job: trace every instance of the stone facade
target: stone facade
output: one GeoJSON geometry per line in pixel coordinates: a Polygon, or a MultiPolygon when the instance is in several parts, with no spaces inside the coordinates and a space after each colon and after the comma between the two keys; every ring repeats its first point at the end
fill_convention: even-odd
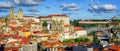
{"type": "Polygon", "coordinates": [[[18,14],[15,13],[14,8],[11,8],[10,10],[10,14],[6,17],[9,19],[22,19],[23,17],[23,10],[21,9],[19,9],[18,14]]]}
{"type": "Polygon", "coordinates": [[[64,32],[64,25],[66,24],[70,25],[70,21],[69,23],[70,19],[67,15],[57,14],[58,15],[54,15],[42,16],[40,19],[40,21],[43,23],[45,20],[48,24],[48,30],[54,32],[64,32]]]}

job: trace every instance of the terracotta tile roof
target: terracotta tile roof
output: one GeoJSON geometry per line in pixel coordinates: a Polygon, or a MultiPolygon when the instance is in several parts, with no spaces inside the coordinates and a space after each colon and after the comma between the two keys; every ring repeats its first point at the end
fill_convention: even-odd
{"type": "Polygon", "coordinates": [[[60,47],[64,44],[61,42],[43,42],[42,45],[45,46],[49,48],[58,47],[60,47]]]}
{"type": "Polygon", "coordinates": [[[29,27],[31,27],[31,23],[30,22],[28,23],[23,25],[24,28],[29,27]]]}
{"type": "Polygon", "coordinates": [[[86,30],[84,28],[80,27],[75,27],[75,31],[84,30],[86,30]]]}
{"type": "Polygon", "coordinates": [[[70,25],[69,24],[65,24],[64,27],[69,27],[70,25]]]}
{"type": "Polygon", "coordinates": [[[50,15],[48,16],[66,16],[68,15],[60,14],[52,14],[50,15]]]}
{"type": "Polygon", "coordinates": [[[75,44],[70,44],[67,46],[71,47],[75,46],[75,44]]]}
{"type": "Polygon", "coordinates": [[[10,21],[9,24],[10,24],[14,25],[18,23],[14,21],[10,21]]]}
{"type": "Polygon", "coordinates": [[[66,51],[64,49],[60,49],[57,51],[66,51]]]}
{"type": "Polygon", "coordinates": [[[106,49],[104,49],[102,50],[100,51],[112,51],[114,50],[106,49]]]}
{"type": "Polygon", "coordinates": [[[18,39],[22,38],[22,36],[14,35],[10,35],[12,34],[8,35],[5,35],[5,37],[13,38],[18,39]]]}
{"type": "Polygon", "coordinates": [[[53,18],[50,16],[43,16],[40,18],[53,18]]]}
{"type": "Polygon", "coordinates": [[[22,32],[29,32],[29,30],[25,29],[21,29],[22,32]]]}
{"type": "Polygon", "coordinates": [[[60,14],[53,14],[51,15],[45,16],[41,16],[41,18],[52,18],[52,16],[66,16],[68,15],[60,14]]]}
{"type": "Polygon", "coordinates": [[[44,32],[38,31],[36,31],[32,33],[36,34],[44,34],[44,32]]]}
{"type": "Polygon", "coordinates": [[[17,29],[15,27],[11,27],[11,30],[14,31],[17,29]]]}
{"type": "Polygon", "coordinates": [[[21,37],[21,42],[23,42],[25,44],[29,44],[30,43],[30,39],[25,37],[23,37],[22,39],[21,37]]]}
{"type": "MultiPolygon", "coordinates": [[[[16,35],[0,35],[0,38],[5,37],[16,39],[20,40],[18,41],[17,42],[21,42],[23,44],[29,44],[30,43],[30,39],[29,38],[16,35]]],[[[10,42],[10,44],[15,44],[16,42],[17,41],[12,41],[14,42],[10,42]]],[[[3,41],[2,40],[2,42],[3,42],[3,41]]]]}
{"type": "Polygon", "coordinates": [[[94,51],[101,51],[97,48],[96,48],[94,49],[92,50],[94,51]]]}
{"type": "Polygon", "coordinates": [[[0,34],[0,39],[5,37],[4,36],[4,35],[0,34]]]}
{"type": "Polygon", "coordinates": [[[56,36],[52,36],[48,39],[51,40],[56,40],[57,37],[56,36]]]}
{"type": "Polygon", "coordinates": [[[38,22],[38,25],[42,25],[42,22],[38,22]]]}
{"type": "Polygon", "coordinates": [[[116,45],[111,45],[110,49],[120,51],[120,46],[116,45]]]}
{"type": "Polygon", "coordinates": [[[18,26],[15,28],[19,29],[23,29],[25,27],[21,26],[18,26]]]}
{"type": "Polygon", "coordinates": [[[9,47],[4,49],[6,50],[4,51],[19,51],[19,48],[21,47],[9,47]]]}

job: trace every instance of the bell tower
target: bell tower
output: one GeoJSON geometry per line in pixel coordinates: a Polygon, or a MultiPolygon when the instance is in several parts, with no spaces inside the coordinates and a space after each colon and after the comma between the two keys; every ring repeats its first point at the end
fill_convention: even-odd
{"type": "Polygon", "coordinates": [[[15,8],[11,8],[10,11],[10,15],[14,15],[15,14],[14,9],[15,8]]]}
{"type": "Polygon", "coordinates": [[[23,18],[23,10],[20,8],[18,12],[19,18],[23,18]]]}

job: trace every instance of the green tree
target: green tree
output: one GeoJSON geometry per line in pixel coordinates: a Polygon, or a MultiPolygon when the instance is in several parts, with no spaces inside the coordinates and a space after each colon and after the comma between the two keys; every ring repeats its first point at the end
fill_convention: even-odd
{"type": "Polygon", "coordinates": [[[99,43],[100,39],[99,41],[98,36],[94,36],[93,42],[99,43]]]}
{"type": "Polygon", "coordinates": [[[71,41],[71,39],[66,39],[64,40],[63,41],[63,42],[68,43],[72,42],[71,41]]]}
{"type": "Polygon", "coordinates": [[[120,19],[114,19],[116,20],[112,20],[112,22],[118,22],[116,23],[120,22],[120,19]]]}
{"type": "Polygon", "coordinates": [[[75,38],[74,41],[76,42],[80,42],[84,40],[83,38],[75,38]]]}
{"type": "Polygon", "coordinates": [[[72,25],[77,26],[79,25],[79,20],[73,20],[72,23],[72,25]]]}
{"type": "Polygon", "coordinates": [[[47,27],[48,24],[45,20],[42,25],[43,26],[47,27]]]}
{"type": "Polygon", "coordinates": [[[90,42],[90,39],[86,38],[82,41],[86,42],[90,42]]]}
{"type": "Polygon", "coordinates": [[[42,16],[37,17],[40,19],[42,16]]]}

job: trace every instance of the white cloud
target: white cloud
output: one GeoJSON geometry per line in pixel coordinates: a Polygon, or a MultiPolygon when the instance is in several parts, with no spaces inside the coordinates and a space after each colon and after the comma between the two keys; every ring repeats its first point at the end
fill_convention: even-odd
{"type": "Polygon", "coordinates": [[[62,4],[61,7],[68,7],[68,5],[66,4],[62,4]]]}
{"type": "Polygon", "coordinates": [[[101,6],[93,5],[94,6],[90,6],[95,9],[99,9],[100,7],[101,6]]]}
{"type": "Polygon", "coordinates": [[[13,0],[16,5],[27,6],[29,6],[38,5],[42,3],[42,0],[13,0]]]}
{"type": "Polygon", "coordinates": [[[101,6],[97,5],[91,5],[89,9],[88,7],[88,11],[92,12],[101,13],[103,12],[106,13],[114,11],[117,9],[115,5],[110,4],[106,4],[101,6]]]}
{"type": "Polygon", "coordinates": [[[79,10],[80,8],[76,5],[78,4],[72,3],[70,4],[62,4],[60,9],[66,11],[68,11],[71,10],[69,11],[74,10],[79,10]]]}
{"type": "Polygon", "coordinates": [[[28,9],[28,11],[33,12],[39,12],[37,8],[33,7],[30,9],[28,9]]]}
{"type": "Polygon", "coordinates": [[[0,8],[9,8],[13,7],[13,3],[9,2],[0,2],[0,8]]]}
{"type": "Polygon", "coordinates": [[[69,4],[67,5],[72,8],[73,8],[78,6],[74,3],[69,4]]]}
{"type": "Polygon", "coordinates": [[[115,10],[116,8],[117,7],[111,4],[106,4],[102,6],[104,7],[103,8],[107,10],[115,10]]]}

